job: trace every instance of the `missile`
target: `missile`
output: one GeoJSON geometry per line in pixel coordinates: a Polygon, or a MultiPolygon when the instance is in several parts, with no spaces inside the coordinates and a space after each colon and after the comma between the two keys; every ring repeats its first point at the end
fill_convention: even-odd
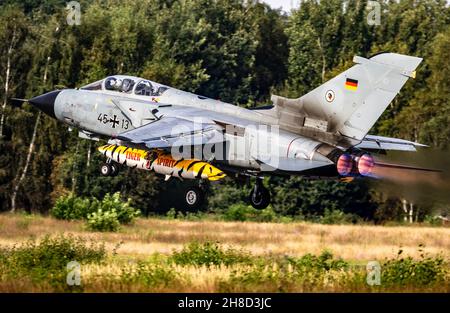
{"type": "Polygon", "coordinates": [[[145,150],[117,145],[105,145],[98,148],[99,152],[116,163],[122,164],[132,168],[137,168],[154,172],[165,175],[169,178],[174,177],[185,179],[207,179],[211,181],[216,181],[226,176],[225,173],[207,162],[195,159],[183,159],[177,160],[173,159],[171,155],[161,150],[145,150]]]}

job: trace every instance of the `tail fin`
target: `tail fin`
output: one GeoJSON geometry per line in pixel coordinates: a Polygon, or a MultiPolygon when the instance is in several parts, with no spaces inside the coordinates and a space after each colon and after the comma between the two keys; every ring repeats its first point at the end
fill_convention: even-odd
{"type": "Polygon", "coordinates": [[[318,128],[327,132],[345,136],[355,140],[362,140],[406,82],[409,77],[415,78],[415,70],[422,60],[422,58],[415,57],[392,53],[381,53],[368,59],[356,56],[352,59],[357,64],[298,99],[289,99],[276,96],[271,97],[277,109],[281,124],[284,114],[286,121],[293,120],[292,116],[302,117],[303,124],[299,126],[318,128]]]}

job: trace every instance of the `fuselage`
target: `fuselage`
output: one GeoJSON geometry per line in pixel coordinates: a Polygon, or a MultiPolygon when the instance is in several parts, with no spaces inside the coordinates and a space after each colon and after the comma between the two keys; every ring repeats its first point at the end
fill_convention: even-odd
{"type": "MultiPolygon", "coordinates": [[[[208,98],[159,84],[155,82],[135,77],[118,75],[109,77],[101,81],[76,89],[66,89],[59,92],[54,101],[54,114],[57,119],[71,126],[78,128],[85,136],[96,137],[113,138],[122,133],[156,120],[158,116],[152,116],[152,111],[156,109],[160,115],[178,114],[176,110],[184,107],[195,108],[219,124],[225,125],[232,130],[224,132],[226,143],[222,148],[220,153],[215,153],[212,161],[235,167],[258,171],[273,171],[278,169],[280,162],[305,161],[306,167],[311,166],[312,162],[317,162],[316,167],[334,163],[322,154],[316,152],[323,143],[279,128],[276,116],[257,110],[250,110],[217,100],[208,98]],[[128,89],[124,90],[111,87],[117,81],[128,82],[128,89]],[[138,121],[133,121],[123,111],[128,110],[138,116],[143,117],[138,121]],[[271,164],[263,169],[261,164],[271,164]]],[[[195,158],[211,161],[211,156],[205,153],[195,158]]],[[[288,165],[285,171],[289,171],[288,165]]]]}
{"type": "MultiPolygon", "coordinates": [[[[368,135],[368,132],[409,78],[415,76],[415,69],[423,59],[392,53],[382,53],[369,58],[355,57],[353,66],[296,100],[272,95],[273,108],[267,110],[257,109],[251,110],[177,89],[138,77],[115,75],[76,89],[57,90],[33,98],[27,101],[47,114],[79,130],[79,137],[95,140],[101,138],[108,139],[108,145],[99,148],[108,160],[101,167],[102,176],[115,176],[119,171],[117,163],[146,170],[151,170],[169,177],[215,180],[225,176],[229,171],[235,171],[239,174],[256,176],[256,183],[249,197],[254,208],[265,208],[270,202],[270,193],[262,184],[262,177],[266,172],[292,175],[356,177],[371,176],[376,162],[368,150],[384,151],[388,150],[415,151],[416,143],[395,138],[368,135]],[[151,157],[157,151],[158,157],[151,157]]],[[[186,204],[192,208],[203,198],[197,187],[186,191],[186,204]]]]}

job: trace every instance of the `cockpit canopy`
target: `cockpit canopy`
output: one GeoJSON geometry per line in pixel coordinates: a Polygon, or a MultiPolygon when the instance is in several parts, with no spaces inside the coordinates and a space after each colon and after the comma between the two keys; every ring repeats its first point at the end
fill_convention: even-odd
{"type": "Polygon", "coordinates": [[[121,93],[133,94],[141,96],[159,96],[163,94],[169,87],[162,85],[152,81],[136,77],[130,76],[118,75],[114,75],[87,85],[80,88],[80,89],[85,90],[90,90],[97,91],[95,90],[111,91],[121,93]]]}

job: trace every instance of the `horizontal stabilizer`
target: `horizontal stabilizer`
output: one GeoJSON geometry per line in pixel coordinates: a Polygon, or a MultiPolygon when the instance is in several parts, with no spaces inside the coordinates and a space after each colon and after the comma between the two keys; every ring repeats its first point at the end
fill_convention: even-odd
{"type": "Polygon", "coordinates": [[[356,145],[355,147],[360,149],[373,150],[387,150],[408,151],[412,151],[412,152],[416,151],[416,147],[425,147],[427,146],[419,143],[401,139],[370,135],[366,135],[360,144],[356,145]]]}

